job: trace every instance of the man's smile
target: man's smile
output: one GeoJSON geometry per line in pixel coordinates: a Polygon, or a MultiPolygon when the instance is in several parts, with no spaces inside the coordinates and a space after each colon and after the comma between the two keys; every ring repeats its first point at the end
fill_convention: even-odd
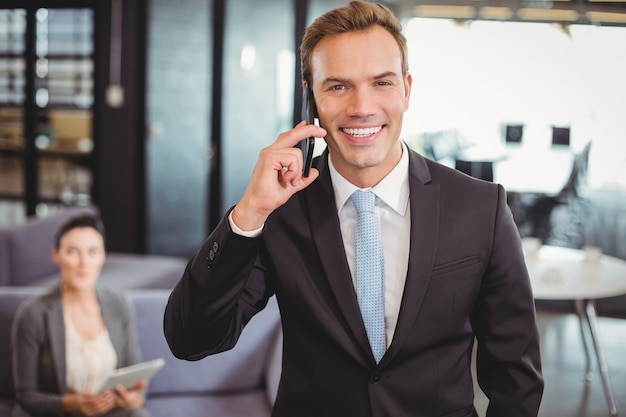
{"type": "Polygon", "coordinates": [[[382,128],[382,126],[374,126],[376,127],[360,128],[341,128],[342,131],[347,134],[358,138],[362,138],[370,136],[375,134],[379,132],[382,128]]]}

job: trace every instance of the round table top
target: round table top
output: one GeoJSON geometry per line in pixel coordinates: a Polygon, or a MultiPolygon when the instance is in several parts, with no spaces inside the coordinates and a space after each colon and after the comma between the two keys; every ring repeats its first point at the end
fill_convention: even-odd
{"type": "Polygon", "coordinates": [[[626,294],[626,261],[613,257],[594,252],[562,247],[544,245],[540,247],[535,255],[526,253],[526,261],[535,299],[552,300],[571,300],[594,299],[618,296],[626,294]]]}

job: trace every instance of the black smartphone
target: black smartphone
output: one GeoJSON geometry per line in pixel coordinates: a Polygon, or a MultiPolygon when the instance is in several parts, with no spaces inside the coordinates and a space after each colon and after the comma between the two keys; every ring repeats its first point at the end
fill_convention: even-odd
{"type": "MultiPolygon", "coordinates": [[[[319,120],[312,92],[309,86],[303,91],[302,110],[302,118],[308,121],[307,123],[319,126],[319,120]]],[[[302,171],[304,177],[308,177],[312,165],[315,141],[315,137],[309,137],[299,142],[296,146],[301,149],[303,157],[303,167],[302,171]]]]}

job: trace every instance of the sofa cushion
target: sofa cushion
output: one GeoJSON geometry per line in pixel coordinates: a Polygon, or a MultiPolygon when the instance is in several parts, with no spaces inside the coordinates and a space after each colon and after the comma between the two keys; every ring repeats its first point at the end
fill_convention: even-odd
{"type": "MultiPolygon", "coordinates": [[[[106,259],[97,284],[126,289],[147,288],[173,289],[183,274],[188,259],[172,256],[129,254],[112,252],[106,254],[106,259]]],[[[54,272],[29,281],[28,286],[44,286],[48,287],[59,282],[60,274],[57,267],[54,272]]]]}
{"type": "MultiPolygon", "coordinates": [[[[253,318],[244,330],[236,346],[231,350],[207,357],[199,361],[190,362],[175,358],[170,351],[162,331],[164,310],[170,292],[159,290],[134,290],[132,294],[140,337],[140,342],[144,361],[162,357],[165,361],[165,365],[150,382],[148,390],[149,396],[177,393],[186,394],[223,393],[261,389],[265,396],[267,364],[273,352],[272,348],[279,334],[280,329],[278,308],[274,298],[270,300],[267,307],[253,318]]],[[[280,366],[280,361],[274,361],[274,366],[280,366]]]]}
{"type": "MultiPolygon", "coordinates": [[[[85,207],[70,207],[42,219],[36,218],[30,219],[27,223],[0,230],[0,286],[10,285],[15,286],[41,286],[48,287],[58,283],[60,278],[58,266],[51,260],[51,252],[54,242],[54,236],[62,225],[71,218],[80,214],[88,214],[99,216],[99,211],[94,205],[85,207]]],[[[126,288],[159,288],[172,289],[183,274],[188,259],[180,257],[155,255],[144,255],[108,252],[99,282],[113,287],[126,288]]]]}
{"type": "Polygon", "coordinates": [[[174,416],[197,417],[219,416],[238,417],[269,417],[271,413],[271,409],[262,391],[256,390],[252,391],[209,396],[193,395],[175,396],[149,397],[146,403],[146,407],[151,413],[153,417],[170,417],[174,416]]]}

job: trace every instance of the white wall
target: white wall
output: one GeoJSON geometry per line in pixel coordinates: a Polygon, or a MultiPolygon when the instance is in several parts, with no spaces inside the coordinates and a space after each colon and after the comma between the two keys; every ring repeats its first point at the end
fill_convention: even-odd
{"type": "Polygon", "coordinates": [[[408,140],[424,132],[457,127],[469,140],[482,145],[500,145],[502,141],[502,124],[508,122],[524,122],[524,142],[526,146],[550,147],[552,124],[570,125],[572,147],[576,152],[592,139],[589,185],[593,187],[626,187],[626,98],[626,28],[571,25],[567,32],[553,24],[476,21],[460,25],[449,20],[414,18],[404,24],[409,46],[410,68],[414,80],[410,107],[405,117],[404,136],[408,140]]]}

